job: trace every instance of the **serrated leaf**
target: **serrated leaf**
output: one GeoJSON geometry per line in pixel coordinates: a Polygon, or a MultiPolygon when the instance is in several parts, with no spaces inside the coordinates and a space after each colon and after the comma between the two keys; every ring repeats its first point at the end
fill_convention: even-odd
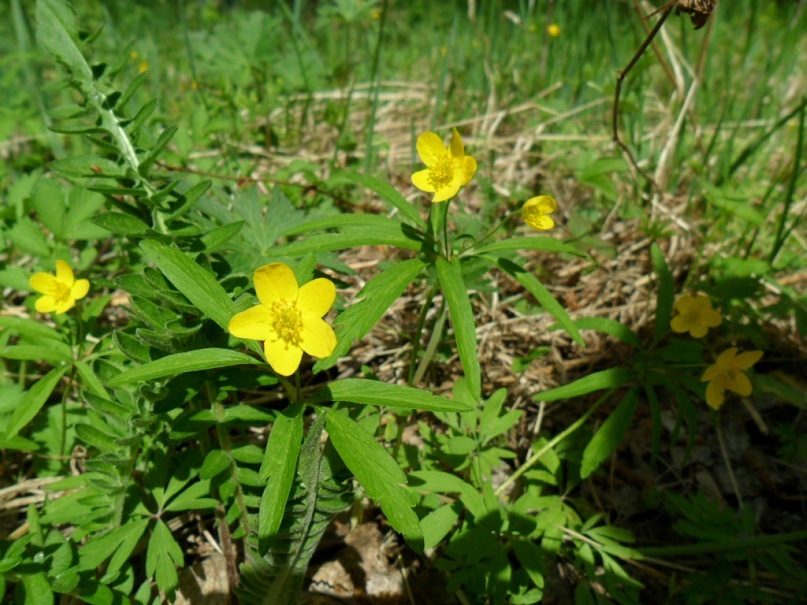
{"type": "Polygon", "coordinates": [[[456,412],[460,413],[475,409],[472,405],[462,402],[450,400],[419,389],[400,385],[390,384],[372,380],[348,378],[331,382],[311,395],[310,400],[313,404],[336,401],[342,401],[370,405],[375,405],[417,410],[456,412]]]}
{"type": "Polygon", "coordinates": [[[256,360],[248,355],[228,349],[209,348],[173,354],[136,367],[124,372],[107,382],[109,386],[115,387],[134,382],[140,382],[168,376],[173,377],[186,372],[205,370],[236,365],[255,364],[256,360]]]}
{"type": "Polygon", "coordinates": [[[344,413],[333,409],[323,410],[326,415],[326,425],[330,440],[346,465],[356,477],[370,497],[380,505],[393,528],[405,536],[409,544],[418,551],[422,550],[423,537],[418,518],[413,509],[414,502],[406,487],[406,476],[395,461],[383,446],[374,440],[372,436],[344,413]]]}
{"type": "Polygon", "coordinates": [[[296,402],[279,413],[272,427],[259,473],[258,481],[265,485],[258,514],[258,528],[259,552],[262,556],[267,552],[279,529],[294,480],[302,442],[304,405],[296,402]]]}
{"type": "Polygon", "coordinates": [[[426,266],[420,259],[414,258],[396,263],[375,276],[364,286],[357,296],[358,302],[354,302],[334,320],[334,325],[337,337],[337,345],[331,356],[316,362],[315,370],[325,369],[334,365],[339,358],[347,353],[353,343],[367,334],[392,304],[399,297],[426,266]]]}
{"type": "Polygon", "coordinates": [[[78,36],[78,29],[75,12],[71,5],[57,0],[37,0],[36,9],[37,33],[37,41],[48,52],[53,55],[70,70],[72,76],[84,83],[91,83],[93,79],[92,71],[77,44],[78,36]]]}
{"type": "Polygon", "coordinates": [[[110,453],[119,449],[115,437],[108,435],[96,428],[88,424],[80,423],[75,426],[76,434],[82,441],[98,449],[103,453],[110,453]]]}
{"type": "Polygon", "coordinates": [[[605,460],[614,452],[621,441],[628,428],[636,410],[638,399],[635,389],[630,389],[622,401],[606,420],[594,435],[583,453],[580,474],[581,478],[586,479],[605,460]]]}
{"type": "Polygon", "coordinates": [[[140,246],[148,259],[155,263],[172,284],[194,305],[226,331],[230,320],[235,314],[233,302],[222,287],[211,274],[180,250],[159,243],[155,241],[141,241],[140,246]]]}
{"type": "Polygon", "coordinates": [[[453,328],[459,356],[469,391],[477,401],[481,399],[481,372],[478,355],[478,348],[474,315],[468,292],[463,280],[460,262],[457,258],[450,263],[442,258],[438,258],[436,264],[437,273],[440,285],[447,302],[453,328]]]}
{"type": "Polygon", "coordinates": [[[587,375],[569,384],[534,395],[533,400],[537,402],[543,401],[548,402],[577,397],[596,391],[624,386],[634,378],[633,373],[624,368],[611,368],[587,375]]]}

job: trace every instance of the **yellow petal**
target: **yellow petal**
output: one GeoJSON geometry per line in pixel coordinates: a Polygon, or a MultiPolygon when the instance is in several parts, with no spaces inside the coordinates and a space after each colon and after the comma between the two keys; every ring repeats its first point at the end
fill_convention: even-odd
{"type": "Polygon", "coordinates": [[[50,274],[41,272],[33,274],[29,280],[30,286],[36,291],[43,294],[52,294],[57,288],[59,283],[56,277],[50,274]]]}
{"type": "Polygon", "coordinates": [[[292,302],[296,300],[298,292],[298,286],[296,278],[291,268],[283,263],[271,263],[257,269],[254,274],[255,289],[259,300],[262,304],[270,307],[272,303],[284,300],[292,302]]]}
{"type": "Polygon", "coordinates": [[[302,349],[293,345],[288,345],[282,341],[278,341],[272,342],[267,340],[264,345],[264,351],[268,362],[274,371],[283,376],[290,376],[296,371],[300,364],[302,357],[302,349]]]}
{"type": "Polygon", "coordinates": [[[685,314],[689,312],[694,305],[694,298],[689,295],[683,295],[676,300],[674,304],[674,309],[680,313],[685,314]]]}
{"type": "Polygon", "coordinates": [[[35,307],[38,312],[43,313],[48,313],[52,312],[57,308],[57,304],[55,298],[47,295],[38,298],[35,302],[35,307]]]}
{"type": "Polygon", "coordinates": [[[690,335],[694,338],[701,338],[705,336],[708,331],[708,326],[694,323],[689,327],[690,335]]]}
{"type": "Polygon", "coordinates": [[[468,184],[473,177],[477,169],[477,163],[474,157],[469,156],[465,156],[463,162],[461,174],[461,185],[463,186],[468,184]]]}
{"type": "Polygon", "coordinates": [[[673,331],[677,333],[683,333],[689,331],[689,325],[685,319],[683,315],[677,315],[673,317],[670,323],[670,326],[673,331]]]}
{"type": "Polygon", "coordinates": [[[320,358],[328,357],[333,351],[337,343],[335,334],[331,326],[322,319],[304,318],[304,323],[302,331],[302,341],[301,345],[304,351],[310,355],[320,358]]]}
{"type": "Polygon", "coordinates": [[[746,370],[752,367],[763,355],[763,351],[750,351],[738,354],[734,360],[734,366],[741,370],[746,370]]]}
{"type": "Polygon", "coordinates": [[[451,155],[455,158],[462,159],[465,155],[463,142],[461,137],[459,133],[456,128],[453,128],[452,133],[452,138],[450,143],[450,147],[451,155]]]}
{"type": "Polygon", "coordinates": [[[90,282],[86,279],[80,279],[76,280],[71,289],[71,296],[76,300],[82,299],[86,296],[88,292],[90,287],[90,282]]]}
{"type": "Polygon", "coordinates": [[[73,272],[71,268],[67,262],[60,260],[56,260],[56,279],[69,287],[72,286],[75,280],[73,272]]]}
{"type": "Polygon", "coordinates": [[[432,132],[425,132],[418,137],[417,144],[417,150],[422,162],[427,166],[431,166],[438,162],[440,157],[445,155],[447,151],[440,137],[436,134],[432,132]]]}
{"type": "Polygon", "coordinates": [[[706,395],[706,401],[709,406],[717,411],[722,406],[725,396],[725,390],[722,385],[715,381],[714,381],[707,384],[706,395]]]}
{"type": "Polygon", "coordinates": [[[437,203],[445,201],[454,197],[458,192],[460,188],[459,182],[454,178],[451,183],[447,186],[442,188],[436,192],[432,200],[433,203],[437,203]]]}
{"type": "Polygon", "coordinates": [[[249,309],[239,313],[232,317],[228,325],[228,331],[234,336],[238,338],[244,338],[258,340],[271,340],[274,336],[274,332],[272,328],[274,318],[269,309],[263,305],[257,305],[249,309]]]}
{"type": "Polygon", "coordinates": [[[731,377],[725,380],[725,387],[730,390],[742,396],[747,396],[751,394],[752,390],[752,384],[746,375],[741,372],[734,372],[731,377]]]}
{"type": "Polygon", "coordinates": [[[419,190],[427,192],[434,192],[435,190],[430,178],[430,169],[426,169],[417,172],[412,175],[412,182],[419,190]]]}
{"type": "Polygon", "coordinates": [[[541,214],[548,214],[557,211],[557,202],[553,197],[544,195],[542,196],[538,196],[531,198],[524,203],[524,210],[533,208],[541,214]]]}
{"type": "Polygon", "coordinates": [[[707,327],[715,327],[719,326],[722,322],[722,315],[714,309],[709,309],[704,313],[703,318],[704,322],[707,327]]]}
{"type": "Polygon", "coordinates": [[[319,278],[307,283],[300,287],[297,299],[297,307],[304,316],[308,315],[320,318],[324,316],[330,309],[336,297],[336,288],[333,282],[325,278],[319,278]]]}
{"type": "Polygon", "coordinates": [[[554,225],[554,221],[551,217],[538,215],[539,216],[526,216],[525,221],[528,225],[534,229],[542,231],[552,229],[554,225]]]}
{"type": "Polygon", "coordinates": [[[710,381],[714,379],[719,373],[719,369],[716,364],[715,364],[708,367],[702,376],[700,380],[703,381],[710,381]]]}
{"type": "Polygon", "coordinates": [[[75,306],[75,300],[72,296],[68,296],[68,297],[57,304],[53,312],[57,315],[63,314],[75,306]]]}
{"type": "Polygon", "coordinates": [[[732,347],[721,353],[718,357],[714,365],[722,370],[728,369],[732,366],[736,353],[738,349],[736,347],[732,347]]]}

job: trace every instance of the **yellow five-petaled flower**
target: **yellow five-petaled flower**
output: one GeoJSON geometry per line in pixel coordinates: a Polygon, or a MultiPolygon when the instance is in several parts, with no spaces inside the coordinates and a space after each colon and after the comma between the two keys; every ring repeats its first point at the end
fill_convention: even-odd
{"type": "Polygon", "coordinates": [[[299,287],[294,273],[290,267],[282,263],[271,263],[256,270],[254,274],[255,288],[260,304],[235,315],[229,322],[228,329],[233,336],[263,341],[266,358],[273,370],[282,376],[289,376],[295,372],[300,364],[303,352],[321,358],[330,356],[336,345],[336,337],[332,327],[322,319],[335,300],[336,290],[334,283],[325,278],[317,278],[299,287]]]}
{"type": "Polygon", "coordinates": [[[673,331],[678,333],[689,332],[692,337],[699,338],[705,336],[709,328],[718,326],[722,321],[722,316],[714,309],[708,297],[701,295],[683,295],[674,303],[674,309],[679,313],[670,321],[670,326],[673,331]]]}
{"type": "Polygon", "coordinates": [[[34,290],[43,295],[35,301],[35,309],[41,313],[53,312],[58,315],[66,312],[74,306],[77,300],[81,299],[89,292],[90,282],[86,279],[75,280],[73,271],[67,262],[58,259],[56,263],[56,275],[41,272],[35,273],[29,280],[29,284],[34,290]]]}
{"type": "Polygon", "coordinates": [[[420,135],[417,141],[417,148],[420,158],[428,168],[417,172],[412,175],[412,182],[420,190],[434,194],[432,202],[436,203],[448,200],[456,195],[461,187],[469,183],[477,170],[477,162],[473,157],[465,155],[462,139],[455,127],[452,137],[450,147],[446,147],[439,136],[432,132],[427,132],[420,135]]]}
{"type": "Polygon", "coordinates": [[[760,351],[749,351],[737,355],[738,348],[732,347],[719,355],[715,363],[707,368],[700,381],[708,381],[706,392],[706,401],[709,406],[716,410],[723,405],[726,390],[732,391],[742,396],[749,396],[752,391],[752,384],[744,372],[752,367],[764,354],[760,351]]]}
{"type": "Polygon", "coordinates": [[[557,210],[557,203],[555,199],[550,196],[543,195],[531,198],[525,202],[522,208],[522,215],[525,222],[532,228],[536,230],[547,230],[552,229],[555,223],[553,219],[548,215],[557,210]]]}

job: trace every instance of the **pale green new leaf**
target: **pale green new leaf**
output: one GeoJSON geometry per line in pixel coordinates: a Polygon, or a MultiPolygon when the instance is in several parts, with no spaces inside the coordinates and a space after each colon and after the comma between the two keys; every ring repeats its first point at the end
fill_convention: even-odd
{"type": "Polygon", "coordinates": [[[321,403],[335,401],[342,401],[370,405],[375,405],[406,409],[451,412],[461,413],[473,410],[473,406],[467,403],[447,399],[416,388],[392,384],[367,379],[350,378],[334,381],[312,394],[311,403],[321,403]]]}
{"type": "Polygon", "coordinates": [[[108,385],[114,387],[135,382],[140,382],[168,376],[173,377],[183,373],[237,365],[252,364],[259,363],[255,359],[243,353],[228,349],[209,348],[173,354],[133,368],[122,373],[109,381],[108,385]]]}
{"type": "Polygon", "coordinates": [[[339,455],[367,492],[368,496],[380,505],[393,528],[405,536],[410,545],[419,551],[422,546],[423,537],[418,518],[413,509],[413,498],[406,488],[406,476],[397,463],[381,444],[375,441],[371,435],[344,413],[329,408],[326,412],[326,425],[329,436],[339,455]]]}
{"type": "Polygon", "coordinates": [[[420,259],[415,258],[396,263],[375,276],[364,286],[357,296],[358,302],[354,301],[344,312],[337,316],[334,322],[337,339],[337,345],[331,356],[316,362],[315,371],[330,367],[349,350],[353,343],[367,334],[392,304],[399,297],[426,266],[420,259]]]}
{"type": "Polygon", "coordinates": [[[464,283],[459,259],[455,259],[450,263],[442,258],[438,258],[436,264],[438,278],[449,309],[457,346],[458,352],[469,390],[476,400],[481,399],[481,373],[478,355],[478,349],[474,316],[468,292],[464,283]]]}
{"type": "Polygon", "coordinates": [[[630,389],[622,401],[597,431],[583,452],[580,474],[583,479],[587,478],[605,460],[613,453],[621,441],[628,428],[636,410],[638,399],[635,389],[630,389]]]}
{"type": "Polygon", "coordinates": [[[295,476],[302,441],[304,404],[297,402],[280,412],[273,424],[259,473],[259,482],[266,482],[258,515],[258,528],[259,554],[265,555],[280,527],[295,476]]]}
{"type": "Polygon", "coordinates": [[[226,331],[230,320],[235,313],[233,302],[215,277],[184,253],[179,250],[151,240],[145,240],[139,244],[146,256],[150,261],[154,262],[172,284],[196,307],[220,326],[226,331]]]}

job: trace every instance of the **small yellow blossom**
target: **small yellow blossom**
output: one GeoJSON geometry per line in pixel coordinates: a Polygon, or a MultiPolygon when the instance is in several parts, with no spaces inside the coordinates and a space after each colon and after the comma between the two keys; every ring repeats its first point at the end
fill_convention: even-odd
{"type": "Polygon", "coordinates": [[[556,37],[560,36],[561,30],[558,24],[555,23],[551,23],[547,28],[547,33],[552,37],[556,37]]]}
{"type": "Polygon", "coordinates": [[[138,66],[138,69],[139,73],[143,73],[149,70],[149,64],[145,61],[141,61],[138,66]]]}
{"type": "Polygon", "coordinates": [[[41,313],[53,312],[58,315],[66,312],[74,306],[78,300],[86,296],[89,290],[90,284],[87,279],[75,279],[73,271],[67,262],[58,259],[56,263],[56,271],[55,276],[48,273],[39,272],[34,274],[29,280],[30,286],[37,292],[43,295],[35,301],[35,309],[41,313]]]}
{"type": "Polygon", "coordinates": [[[543,195],[531,198],[525,202],[522,208],[522,215],[525,222],[531,227],[536,230],[549,230],[553,228],[555,224],[554,220],[547,215],[557,210],[557,203],[555,199],[550,196],[543,195]]]}
{"type": "Polygon", "coordinates": [[[720,354],[714,365],[709,366],[701,378],[701,381],[708,381],[706,392],[706,401],[709,406],[716,410],[723,405],[726,390],[732,391],[742,396],[749,396],[752,391],[752,384],[744,372],[752,367],[764,354],[760,351],[749,351],[737,355],[738,348],[733,347],[720,354]]]}
{"type": "Polygon", "coordinates": [[[336,345],[336,336],[331,326],[322,319],[335,300],[336,288],[332,281],[325,278],[315,279],[299,287],[292,269],[283,263],[271,263],[256,270],[254,274],[255,288],[260,304],[235,315],[230,321],[228,327],[230,333],[235,337],[264,341],[264,351],[268,362],[274,371],[283,376],[289,376],[295,372],[300,364],[303,352],[319,358],[330,356],[336,345]]]}
{"type": "Polygon", "coordinates": [[[674,303],[674,309],[679,313],[670,321],[670,326],[673,331],[678,333],[689,332],[692,337],[701,338],[706,335],[709,328],[716,327],[722,323],[722,316],[714,309],[708,297],[701,295],[683,295],[674,303]]]}
{"type": "Polygon", "coordinates": [[[417,172],[412,175],[412,182],[419,189],[426,192],[435,194],[431,202],[435,203],[445,201],[455,196],[461,187],[469,183],[477,170],[477,162],[472,156],[465,156],[463,142],[457,130],[453,129],[452,139],[449,147],[445,147],[439,136],[432,132],[427,132],[420,135],[417,141],[417,149],[421,160],[428,168],[417,172]]]}

